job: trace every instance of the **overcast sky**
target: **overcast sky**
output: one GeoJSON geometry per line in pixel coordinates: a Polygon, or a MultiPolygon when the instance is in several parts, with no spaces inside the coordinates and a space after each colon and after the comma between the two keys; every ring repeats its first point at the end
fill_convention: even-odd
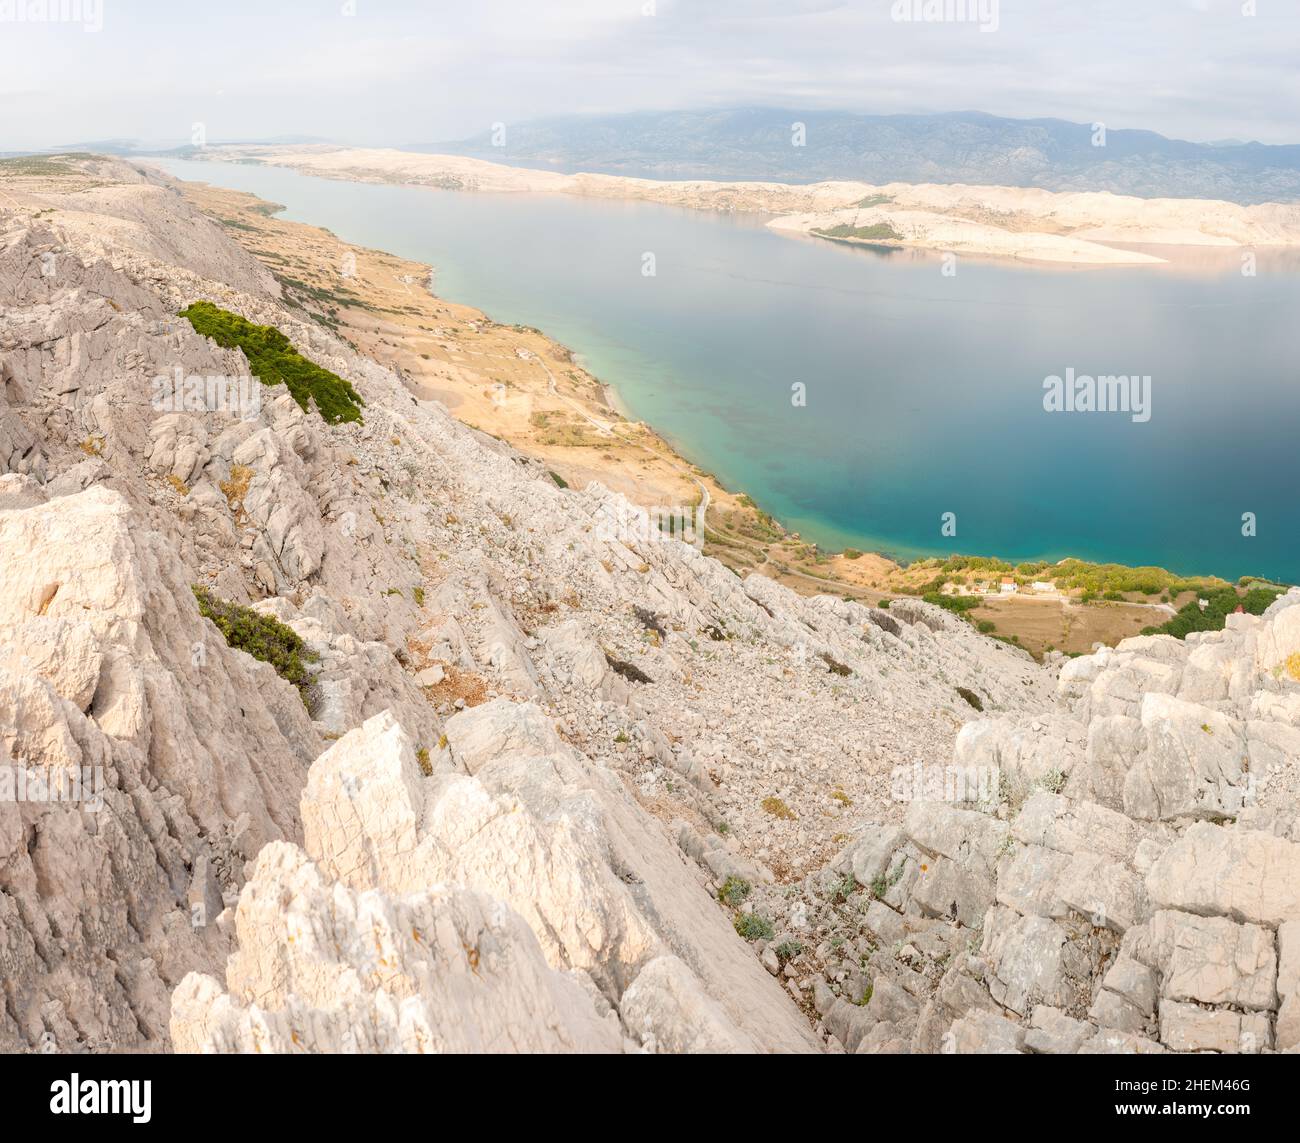
{"type": "Polygon", "coordinates": [[[877,112],[980,110],[1016,117],[1052,116],[1201,140],[1239,138],[1300,143],[1300,0],[1254,0],[1255,16],[1246,0],[999,0],[995,31],[971,22],[897,22],[891,17],[896,0],[351,0],[102,0],[102,29],[94,31],[96,0],[0,0],[0,151],[120,137],[182,142],[201,121],[211,142],[294,134],[379,145],[435,142],[479,133],[493,124],[562,113],[756,105],[877,112]],[[80,22],[56,23],[14,19],[15,11],[36,14],[46,5],[83,10],[80,22]]]}

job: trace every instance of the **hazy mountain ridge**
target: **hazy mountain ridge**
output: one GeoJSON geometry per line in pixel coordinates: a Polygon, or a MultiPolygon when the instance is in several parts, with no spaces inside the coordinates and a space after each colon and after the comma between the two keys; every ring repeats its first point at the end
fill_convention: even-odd
{"type": "Polygon", "coordinates": [[[505,146],[494,146],[491,131],[461,141],[411,149],[466,154],[502,162],[661,178],[757,179],[796,182],[849,179],[873,183],[903,182],[972,183],[1022,186],[1064,191],[1094,190],[1149,197],[1203,197],[1249,204],[1300,199],[1300,146],[1276,146],[1253,143],[1198,144],[1142,130],[1107,130],[1104,147],[1093,145],[1094,126],[1053,119],[1020,120],[973,112],[920,115],[884,115],[752,108],[720,111],[680,111],[552,118],[506,126],[505,146]],[[795,123],[806,125],[806,146],[791,145],[795,123]]]}

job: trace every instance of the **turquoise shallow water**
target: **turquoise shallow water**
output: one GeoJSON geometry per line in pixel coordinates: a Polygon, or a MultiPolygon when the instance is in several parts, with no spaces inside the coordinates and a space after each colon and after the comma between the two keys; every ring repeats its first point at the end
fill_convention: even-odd
{"type": "Polygon", "coordinates": [[[482,309],[498,321],[536,326],[577,351],[632,415],[648,421],[686,455],[811,539],[910,557],[954,552],[1031,559],[1066,557],[1165,566],[1182,573],[1257,574],[1300,582],[1300,261],[1293,255],[1259,253],[1257,277],[1243,277],[1238,251],[1192,253],[1168,268],[1042,268],[963,258],[950,278],[931,255],[874,251],[774,235],[760,221],[646,204],[531,195],[472,194],[322,180],[275,168],[166,160],[160,164],[176,175],[252,192],[287,206],[285,217],[324,226],[345,239],[434,265],[438,293],[482,309]],[[1137,424],[1125,413],[1047,413],[1042,381],[1069,368],[1081,373],[1150,375],[1151,420],[1137,424]],[[957,536],[941,535],[942,514],[956,513],[957,536]],[[1241,535],[1245,512],[1255,513],[1257,536],[1241,535]],[[806,385],[806,406],[791,404],[795,384],[806,385]],[[645,253],[655,255],[655,276],[643,275],[645,253]]]}

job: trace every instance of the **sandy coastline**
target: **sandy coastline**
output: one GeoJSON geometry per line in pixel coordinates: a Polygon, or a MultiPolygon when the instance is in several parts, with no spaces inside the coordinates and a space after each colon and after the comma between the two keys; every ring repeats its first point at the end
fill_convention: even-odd
{"type": "Polygon", "coordinates": [[[800,186],[773,182],[665,181],[585,173],[571,174],[522,168],[461,156],[310,145],[211,147],[201,154],[206,160],[277,165],[318,176],[356,181],[499,193],[551,193],[642,200],[703,210],[773,215],[767,225],[780,234],[809,235],[838,228],[891,236],[886,240],[903,248],[1058,264],[1141,267],[1164,263],[1158,254],[1124,249],[1124,245],[1257,248],[1300,247],[1300,205],[1272,204],[1249,206],[1209,199],[1145,199],[1102,192],[1063,193],[1012,187],[892,183],[878,186],[854,181],[830,181],[800,186]]]}

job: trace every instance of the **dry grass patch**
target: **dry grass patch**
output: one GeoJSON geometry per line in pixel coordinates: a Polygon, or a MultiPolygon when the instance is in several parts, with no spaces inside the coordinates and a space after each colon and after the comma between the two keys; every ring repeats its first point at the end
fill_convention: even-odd
{"type": "Polygon", "coordinates": [[[779,820],[796,820],[796,815],[782,799],[771,795],[761,801],[761,808],[770,815],[779,820]]]}
{"type": "Polygon", "coordinates": [[[219,484],[220,489],[225,497],[232,512],[238,517],[242,518],[244,510],[243,506],[255,471],[247,466],[236,464],[231,467],[229,478],[219,484]]]}

